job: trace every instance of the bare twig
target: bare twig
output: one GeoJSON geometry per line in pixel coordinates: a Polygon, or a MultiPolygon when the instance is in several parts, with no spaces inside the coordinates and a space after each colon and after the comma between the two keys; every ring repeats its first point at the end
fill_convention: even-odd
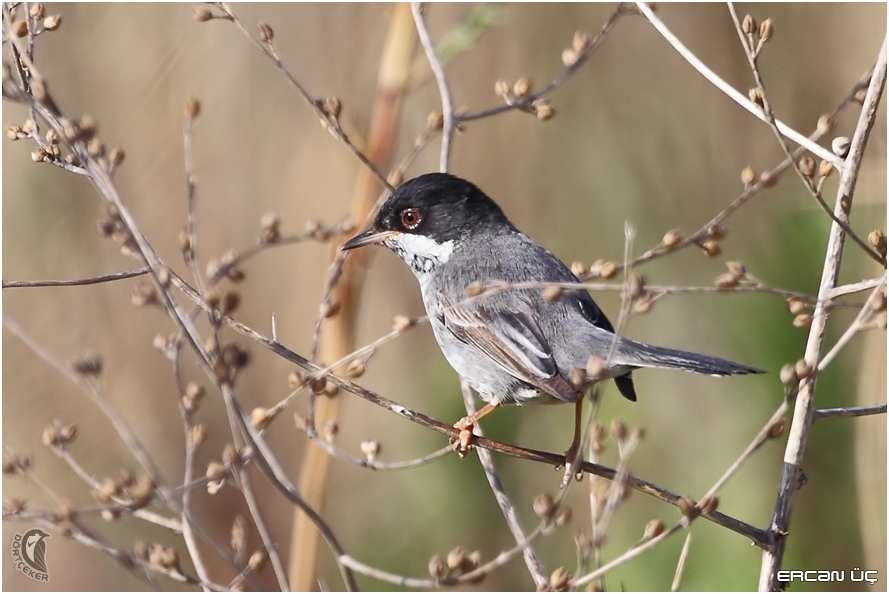
{"type": "MultiPolygon", "coordinates": [[[[777,493],[775,508],[769,529],[773,543],[763,551],[759,586],[759,590],[774,590],[780,587],[777,577],[782,561],[790,526],[791,511],[806,443],[814,412],[814,401],[816,374],[802,381],[796,400],[784,456],[784,465],[777,493]]],[[[864,149],[877,114],[877,108],[885,86],[886,74],[886,42],[884,38],[845,162],[837,192],[835,214],[846,220],[850,209],[864,149]]],[[[838,277],[845,234],[840,226],[834,223],[831,227],[819,291],[819,301],[824,299],[835,286],[838,277]]],[[[829,311],[819,304],[815,308],[805,352],[805,361],[813,367],[817,365],[824,341],[829,311]]]]}
{"type": "MultiPolygon", "coordinates": [[[[637,8],[690,65],[720,90],[753,115],[763,121],[767,121],[761,109],[720,77],[703,63],[694,53],[690,51],[654,13],[648,5],[643,2],[636,2],[637,8]]],[[[781,122],[776,120],[777,126],[783,135],[808,150],[822,159],[831,163],[841,172],[844,166],[843,161],[827,149],[811,141],[805,136],[781,122]]]]}
{"type": "Polygon", "coordinates": [[[440,94],[442,105],[443,128],[439,169],[442,173],[448,171],[452,140],[456,128],[452,98],[443,65],[438,57],[423,14],[424,10],[422,2],[411,2],[411,9],[417,29],[418,35],[432,69],[440,94]]]}
{"type": "MultiPolygon", "coordinates": [[[[516,543],[528,542],[528,538],[519,520],[514,506],[507,494],[494,464],[490,451],[483,449],[477,449],[480,462],[492,491],[516,543]]],[[[548,585],[548,579],[544,574],[542,565],[530,544],[522,550],[524,562],[539,592],[548,585]]],[[[476,411],[475,401],[471,388],[466,380],[461,379],[461,390],[467,415],[472,416],[476,411]]],[[[477,423],[474,428],[474,433],[480,436],[484,436],[481,426],[477,423]]]]}
{"type": "Polygon", "coordinates": [[[823,419],[832,418],[851,418],[881,414],[887,414],[887,404],[880,404],[880,405],[820,409],[813,411],[813,422],[823,419]]]}
{"type": "Polygon", "coordinates": [[[675,592],[679,591],[686,564],[692,536],[691,532],[689,532],[686,537],[678,560],[676,569],[671,586],[671,591],[675,592]]]}
{"type": "Polygon", "coordinates": [[[760,53],[757,48],[752,47],[748,38],[742,29],[742,25],[732,2],[728,2],[728,7],[738,35],[743,46],[762,101],[762,113],[770,127],[773,131],[783,152],[792,163],[794,170],[801,181],[825,213],[857,244],[872,258],[885,268],[886,260],[857,235],[847,222],[838,217],[826,203],[821,195],[820,186],[816,187],[810,176],[803,172],[799,162],[794,157],[779,126],[766,90],[758,64],[758,57],[760,53]]]}
{"type": "Polygon", "coordinates": [[[2,281],[2,288],[22,288],[45,287],[72,286],[80,286],[97,284],[136,277],[149,273],[150,268],[146,267],[142,267],[137,269],[115,273],[80,279],[64,280],[34,280],[30,281],[22,280],[2,281]]]}

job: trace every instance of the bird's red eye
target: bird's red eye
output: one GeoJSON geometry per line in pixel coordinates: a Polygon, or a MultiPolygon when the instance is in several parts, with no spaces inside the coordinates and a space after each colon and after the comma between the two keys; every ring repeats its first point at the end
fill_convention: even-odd
{"type": "Polygon", "coordinates": [[[406,209],[401,214],[401,224],[407,229],[415,229],[419,225],[422,220],[422,216],[418,210],[414,209],[406,209]]]}

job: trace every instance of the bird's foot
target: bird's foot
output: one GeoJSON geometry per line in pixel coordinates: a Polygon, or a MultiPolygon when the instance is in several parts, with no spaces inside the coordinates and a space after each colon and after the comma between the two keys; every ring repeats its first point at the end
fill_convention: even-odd
{"type": "Polygon", "coordinates": [[[584,462],[580,443],[576,440],[565,453],[565,471],[561,482],[559,488],[564,489],[573,478],[579,482],[583,479],[584,473],[582,467],[584,462]]]}
{"type": "Polygon", "coordinates": [[[456,422],[454,427],[459,430],[459,437],[451,438],[450,442],[454,447],[455,450],[462,459],[472,448],[472,442],[474,423],[470,417],[465,417],[456,422]]]}

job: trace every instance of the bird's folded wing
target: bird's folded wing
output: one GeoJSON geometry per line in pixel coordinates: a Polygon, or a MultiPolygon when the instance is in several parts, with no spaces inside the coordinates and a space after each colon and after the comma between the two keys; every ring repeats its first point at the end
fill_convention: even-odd
{"type": "Polygon", "coordinates": [[[445,326],[458,339],[474,346],[509,374],[560,400],[573,403],[577,397],[577,391],[559,375],[549,344],[538,326],[528,312],[492,312],[477,302],[470,305],[447,309],[442,316],[445,326]]]}

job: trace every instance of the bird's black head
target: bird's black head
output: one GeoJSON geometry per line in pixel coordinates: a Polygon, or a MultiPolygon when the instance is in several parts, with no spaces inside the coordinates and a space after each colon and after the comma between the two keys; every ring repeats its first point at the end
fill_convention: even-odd
{"type": "Polygon", "coordinates": [[[428,173],[409,180],[397,188],[382,206],[371,228],[346,243],[341,249],[350,249],[364,245],[384,242],[391,247],[391,239],[403,234],[422,236],[440,245],[459,241],[470,233],[477,233],[483,229],[489,232],[512,228],[499,206],[475,185],[461,178],[445,173],[428,173]]]}

